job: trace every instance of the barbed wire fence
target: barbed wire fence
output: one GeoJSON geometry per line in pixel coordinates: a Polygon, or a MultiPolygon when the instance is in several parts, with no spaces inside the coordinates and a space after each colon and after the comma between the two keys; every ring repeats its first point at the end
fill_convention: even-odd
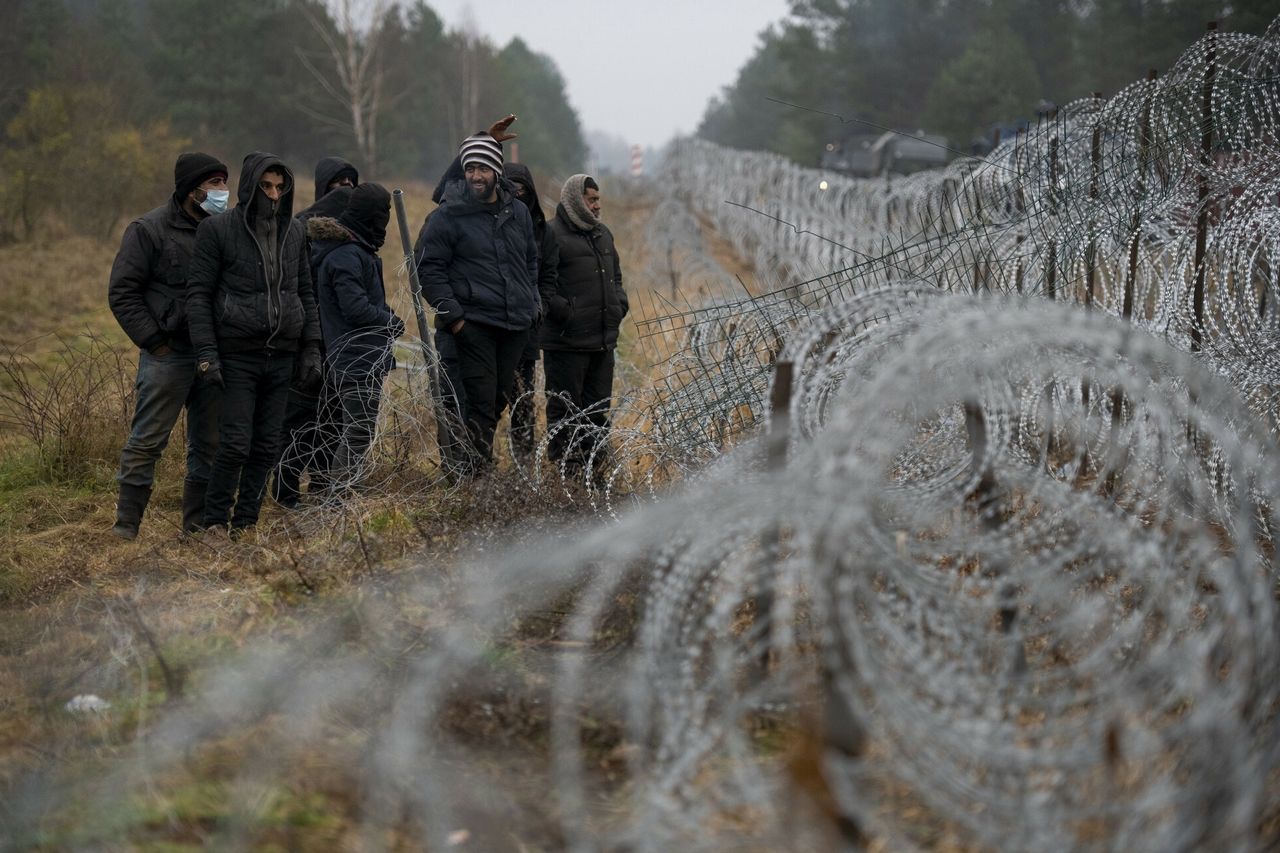
{"type": "MultiPolygon", "coordinates": [[[[645,308],[639,330],[661,370],[617,400],[594,496],[618,517],[472,559],[448,574],[413,570],[368,589],[293,642],[261,646],[206,678],[199,696],[153,722],[147,742],[76,792],[76,815],[113,814],[127,797],[183,770],[193,754],[251,726],[253,753],[226,774],[241,808],[207,833],[211,842],[247,847],[262,829],[261,792],[281,785],[307,756],[327,749],[364,845],[378,850],[398,836],[448,850],[464,827],[481,847],[535,836],[545,848],[658,850],[927,848],[950,845],[1027,850],[1259,850],[1274,845],[1280,829],[1280,645],[1275,538],[1280,465],[1275,452],[1277,128],[1280,27],[1260,37],[1210,33],[1166,73],[1109,98],[1077,101],[982,159],[886,182],[821,175],[775,158],[685,141],[671,153],[650,238],[673,286],[645,308]],[[545,746],[536,759],[471,737],[459,721],[516,706],[545,746]],[[519,619],[556,611],[555,642],[520,649],[519,668],[496,669],[494,646],[519,619]],[[738,282],[707,251],[705,226],[774,279],[738,282]],[[656,494],[623,513],[612,495],[656,494]]],[[[365,481],[391,492],[400,485],[376,479],[397,447],[432,435],[411,361],[404,394],[392,388],[365,481]]],[[[6,812],[15,838],[34,837],[67,787],[36,774],[6,812]]],[[[525,466],[529,488],[547,487],[551,466],[525,466]]]]}

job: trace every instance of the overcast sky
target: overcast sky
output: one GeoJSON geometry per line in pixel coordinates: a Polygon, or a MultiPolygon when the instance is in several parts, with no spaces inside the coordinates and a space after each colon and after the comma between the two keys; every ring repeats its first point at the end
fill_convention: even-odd
{"type": "Polygon", "coordinates": [[[695,130],[709,98],[734,81],[737,72],[754,51],[759,33],[768,25],[786,17],[788,0],[561,0],[427,0],[449,28],[459,27],[468,8],[480,31],[502,47],[517,34],[534,50],[552,57],[564,76],[570,101],[578,113],[585,130],[603,131],[649,147],[663,144],[673,136],[695,130]]]}

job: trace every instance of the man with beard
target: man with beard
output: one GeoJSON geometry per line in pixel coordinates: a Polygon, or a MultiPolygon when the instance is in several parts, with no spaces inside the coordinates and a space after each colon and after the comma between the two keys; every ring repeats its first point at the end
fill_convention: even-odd
{"type": "Polygon", "coordinates": [[[187,275],[199,222],[226,209],[228,167],[209,154],[183,153],[175,164],[175,192],[166,203],[129,224],[110,273],[108,301],[115,318],[140,351],[135,411],[129,436],[121,455],[116,522],[112,532],[124,539],[135,539],[152,491],[156,464],[184,407],[187,415],[187,468],[183,491],[183,529],[189,533],[201,527],[205,494],[218,438],[219,389],[196,382],[195,358],[187,320],[187,275]]]}
{"type": "MultiPolygon", "coordinates": [[[[280,505],[290,509],[297,508],[301,495],[301,477],[310,471],[310,492],[315,495],[327,485],[340,416],[334,400],[329,399],[323,387],[315,389],[300,388],[296,383],[291,388],[287,405],[281,458],[275,467],[270,495],[280,505]]],[[[332,156],[319,160],[314,171],[315,202],[296,216],[305,227],[313,217],[337,218],[343,212],[353,189],[359,185],[359,173],[355,166],[342,157],[332,156]]],[[[312,282],[317,282],[317,265],[311,262],[312,282]]]]}
{"type": "Polygon", "coordinates": [[[629,306],[612,232],[600,221],[600,189],[594,178],[580,173],[566,180],[551,228],[559,247],[557,293],[549,301],[549,315],[541,331],[546,384],[548,432],[567,418],[583,418],[583,431],[570,426],[559,430],[548,447],[552,459],[565,459],[570,468],[585,466],[609,426],[609,402],[612,396],[614,353],[621,323],[629,306]]]}
{"type": "Polygon", "coordinates": [[[447,334],[456,350],[463,393],[463,416],[468,435],[467,459],[460,474],[471,474],[492,463],[492,443],[498,417],[511,392],[517,364],[539,310],[537,279],[538,250],[528,209],[498,182],[504,162],[500,144],[488,133],[470,135],[459,148],[465,179],[447,184],[441,205],[427,220],[415,252],[423,291],[436,314],[438,338],[447,334]]]}
{"type": "Polygon", "coordinates": [[[236,208],[204,222],[199,227],[189,277],[190,330],[197,353],[197,373],[201,381],[223,387],[223,407],[218,449],[206,496],[204,526],[224,528],[229,522],[233,533],[256,525],[268,475],[277,458],[290,385],[296,376],[304,388],[320,384],[319,326],[302,225],[292,218],[294,180],[291,172],[277,156],[256,151],[245,157],[240,176],[236,208]]]}

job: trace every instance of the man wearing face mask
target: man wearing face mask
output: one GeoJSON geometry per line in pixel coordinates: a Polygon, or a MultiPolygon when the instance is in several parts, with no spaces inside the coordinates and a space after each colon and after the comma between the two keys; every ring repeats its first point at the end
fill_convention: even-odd
{"type": "Polygon", "coordinates": [[[220,390],[196,382],[194,353],[187,320],[187,275],[199,221],[226,209],[228,167],[207,153],[182,153],[175,164],[175,192],[166,203],[135,220],[127,228],[111,270],[108,293],[109,306],[123,330],[140,349],[135,412],[118,471],[119,493],[114,534],[128,540],[136,537],[152,491],[156,464],[184,407],[187,414],[187,469],[183,493],[183,529],[190,533],[202,523],[204,499],[217,441],[220,390]]]}
{"type": "Polygon", "coordinates": [[[315,217],[307,222],[313,265],[316,271],[316,292],[326,359],[326,395],[339,402],[332,477],[336,487],[356,485],[362,460],[372,444],[384,379],[395,366],[393,342],[405,332],[405,324],[387,305],[382,264],[377,252],[385,240],[390,214],[391,194],[377,182],[358,185],[339,217],[315,217]]]}
{"type": "Polygon", "coordinates": [[[206,496],[204,526],[223,528],[229,523],[233,533],[256,525],[268,475],[278,456],[290,384],[296,376],[303,387],[315,387],[320,381],[319,325],[302,224],[292,218],[294,180],[291,172],[277,156],[256,151],[245,157],[240,176],[236,208],[199,226],[188,281],[191,337],[197,354],[196,372],[201,382],[223,388],[222,415],[219,443],[206,496]]]}
{"type": "Polygon", "coordinates": [[[540,307],[537,285],[538,250],[528,209],[499,180],[503,165],[502,147],[488,132],[468,136],[459,149],[465,178],[447,184],[441,206],[428,218],[414,251],[425,297],[435,311],[439,336],[449,335],[456,350],[463,393],[463,413],[470,443],[461,475],[473,474],[492,463],[492,443],[499,413],[506,404],[514,382],[516,367],[540,307]]]}

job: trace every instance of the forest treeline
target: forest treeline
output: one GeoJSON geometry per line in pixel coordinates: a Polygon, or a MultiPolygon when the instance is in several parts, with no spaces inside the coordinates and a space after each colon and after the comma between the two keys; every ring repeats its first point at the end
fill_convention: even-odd
{"type": "Polygon", "coordinates": [[[423,0],[6,0],[0,33],[0,242],[30,237],[52,220],[86,234],[111,234],[123,216],[152,208],[170,186],[175,155],[188,148],[206,150],[236,165],[247,150],[266,149],[282,156],[306,178],[318,158],[337,153],[353,160],[365,175],[434,180],[455,154],[459,140],[510,111],[520,116],[520,158],[553,175],[579,171],[588,155],[583,133],[555,64],[517,38],[499,48],[468,27],[451,31],[423,0]]]}
{"type": "Polygon", "coordinates": [[[826,144],[843,134],[877,132],[868,127],[774,103],[770,98],[910,132],[920,129],[947,136],[955,147],[967,148],[974,138],[988,136],[992,125],[1034,118],[1041,102],[1061,104],[1098,92],[1108,97],[1153,69],[1163,71],[1216,20],[1222,30],[1261,34],[1280,12],[1280,0],[792,0],[789,18],[762,33],[757,49],[733,83],[708,105],[697,135],[714,142],[743,149],[775,151],[806,165],[816,165],[826,144]]]}

